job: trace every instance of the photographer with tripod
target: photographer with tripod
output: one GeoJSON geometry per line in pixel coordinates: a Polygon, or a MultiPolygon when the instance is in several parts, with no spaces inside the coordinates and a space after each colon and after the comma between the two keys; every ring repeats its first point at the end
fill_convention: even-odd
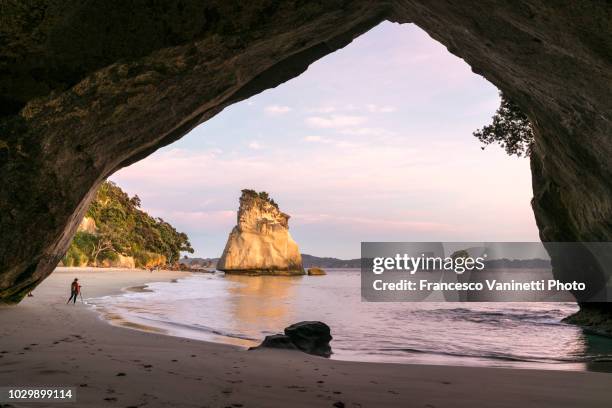
{"type": "MultiPolygon", "coordinates": [[[[71,295],[67,302],[68,305],[73,299],[73,304],[75,304],[77,300],[77,298],[80,294],[81,286],[78,282],[78,278],[75,278],[72,283],[71,286],[71,295]]],[[[82,300],[82,295],[81,298],[82,300]]]]}

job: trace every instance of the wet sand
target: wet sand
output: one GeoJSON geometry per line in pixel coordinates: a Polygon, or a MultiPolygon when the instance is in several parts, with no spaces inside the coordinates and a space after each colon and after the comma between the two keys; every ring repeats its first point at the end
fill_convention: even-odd
{"type": "MultiPolygon", "coordinates": [[[[58,270],[18,306],[0,307],[0,385],[77,386],[77,403],[71,406],[91,407],[396,407],[609,407],[612,400],[612,374],[600,373],[369,363],[329,360],[291,351],[277,350],[248,351],[234,346],[197,341],[110,325],[89,307],[81,303],[66,305],[70,281],[77,275],[82,283],[84,299],[118,293],[124,288],[141,287],[152,281],[169,281],[188,275],[183,272],[157,272],[117,270],[77,270],[73,268],[58,270]]],[[[13,403],[14,407],[44,405],[13,403]]]]}

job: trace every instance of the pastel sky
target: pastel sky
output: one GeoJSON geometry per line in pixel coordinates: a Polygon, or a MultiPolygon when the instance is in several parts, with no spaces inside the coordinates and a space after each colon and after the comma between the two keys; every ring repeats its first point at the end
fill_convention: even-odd
{"type": "Polygon", "coordinates": [[[359,258],[360,241],[533,241],[539,239],[530,205],[532,195],[528,160],[508,156],[496,145],[483,151],[471,132],[489,122],[499,102],[497,89],[483,78],[472,73],[465,62],[451,54],[415,25],[383,23],[342,49],[316,62],[302,76],[230,107],[177,142],[110,177],[131,195],[138,194],[146,211],[167,220],[190,236],[196,256],[219,257],[234,223],[241,189],[248,188],[267,191],[291,217],[290,231],[303,253],[344,258],[359,258]]]}

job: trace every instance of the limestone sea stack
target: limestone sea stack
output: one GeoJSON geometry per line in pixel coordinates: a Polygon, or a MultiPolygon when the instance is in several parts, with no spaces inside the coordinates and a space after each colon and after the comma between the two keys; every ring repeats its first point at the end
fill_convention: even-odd
{"type": "Polygon", "coordinates": [[[300,252],[297,244],[292,238],[288,229],[288,221],[290,216],[280,211],[278,205],[264,192],[257,192],[253,190],[244,189],[240,198],[240,204],[237,216],[237,225],[232,229],[222,255],[217,264],[217,269],[229,273],[256,275],[304,275],[300,252]]]}

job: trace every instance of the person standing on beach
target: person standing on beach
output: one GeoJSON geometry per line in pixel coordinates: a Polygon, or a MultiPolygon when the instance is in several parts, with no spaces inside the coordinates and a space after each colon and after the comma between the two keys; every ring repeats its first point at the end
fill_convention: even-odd
{"type": "Polygon", "coordinates": [[[72,300],[73,300],[73,304],[75,304],[77,300],[78,294],[79,296],[81,286],[80,286],[78,282],[78,278],[75,278],[71,285],[71,295],[67,302],[67,305],[72,300]]]}

